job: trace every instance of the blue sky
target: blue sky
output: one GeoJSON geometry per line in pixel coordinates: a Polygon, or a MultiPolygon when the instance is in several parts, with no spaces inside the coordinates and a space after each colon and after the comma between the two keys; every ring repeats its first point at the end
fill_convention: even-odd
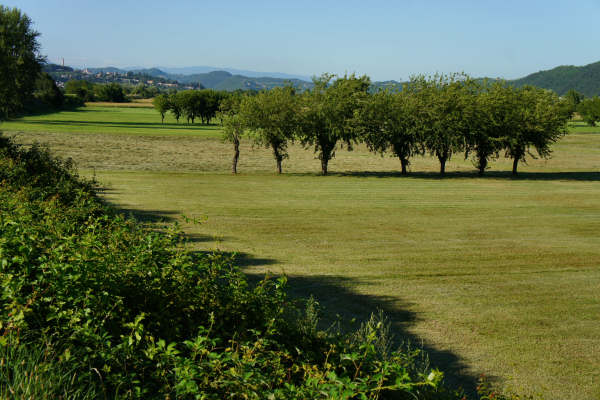
{"type": "Polygon", "coordinates": [[[80,1],[64,0],[6,0],[3,5],[19,8],[31,17],[41,35],[42,51],[52,63],[64,57],[66,65],[87,66],[159,66],[180,67],[201,65],[263,71],[275,71],[309,76],[326,72],[341,74],[348,72],[365,73],[375,80],[404,79],[415,73],[464,72],[476,76],[515,78],[560,65],[583,65],[600,60],[600,0],[557,1],[549,0],[443,1],[439,0],[405,1],[327,1],[258,1],[124,0],[80,1]]]}

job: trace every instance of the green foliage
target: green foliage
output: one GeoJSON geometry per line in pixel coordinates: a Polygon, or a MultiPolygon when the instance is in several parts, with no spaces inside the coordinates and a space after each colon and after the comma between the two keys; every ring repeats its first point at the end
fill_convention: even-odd
{"type": "Polygon", "coordinates": [[[350,150],[353,143],[358,137],[359,132],[353,124],[354,114],[362,102],[368,95],[371,80],[366,76],[358,77],[354,75],[341,77],[333,81],[335,75],[326,74],[314,79],[314,88],[302,94],[300,111],[296,132],[304,146],[313,146],[321,162],[322,174],[327,176],[329,160],[335,156],[335,152],[338,142],[344,142],[350,150]]]}
{"type": "Polygon", "coordinates": [[[71,80],[65,83],[65,93],[76,96],[84,102],[94,101],[94,91],[95,85],[92,83],[85,80],[71,80]]]}
{"type": "Polygon", "coordinates": [[[124,89],[120,84],[116,83],[108,83],[110,84],[100,85],[96,86],[95,91],[95,96],[98,100],[103,101],[114,102],[118,102],[118,103],[127,101],[124,89]]]}
{"type": "Polygon", "coordinates": [[[470,128],[466,136],[465,147],[465,159],[471,154],[475,155],[474,164],[480,175],[484,173],[488,166],[490,159],[498,158],[499,154],[503,147],[502,138],[518,129],[519,120],[514,117],[519,105],[514,100],[515,89],[500,81],[495,81],[492,83],[484,82],[475,100],[474,109],[471,114],[470,128]]]}
{"type": "Polygon", "coordinates": [[[420,352],[391,352],[383,358],[380,352],[387,333],[381,321],[366,323],[357,335],[318,331],[313,307],[304,312],[292,305],[284,292],[286,279],[265,279],[252,286],[229,258],[220,254],[200,255],[186,251],[179,231],[174,227],[163,232],[145,229],[135,221],[123,218],[96,198],[92,184],[78,180],[69,163],[56,159],[37,147],[22,151],[6,139],[0,145],[0,282],[0,359],[8,360],[0,384],[0,391],[19,386],[24,394],[36,394],[43,388],[60,395],[88,398],[100,393],[107,398],[193,398],[220,399],[226,395],[235,398],[379,398],[394,393],[399,398],[460,398],[444,388],[440,371],[416,367],[420,352]]]}
{"type": "Polygon", "coordinates": [[[36,81],[36,85],[35,89],[34,94],[35,99],[48,106],[52,108],[57,109],[63,106],[64,102],[64,96],[60,89],[59,89],[54,81],[47,73],[43,72],[38,77],[36,81]]]}
{"type": "Polygon", "coordinates": [[[272,149],[277,166],[278,173],[282,172],[281,162],[288,157],[287,150],[288,141],[293,139],[297,125],[298,111],[298,100],[293,87],[287,86],[282,88],[278,87],[268,91],[263,91],[255,96],[244,98],[240,105],[239,115],[244,124],[252,133],[255,143],[272,149]]]}
{"type": "Polygon", "coordinates": [[[401,160],[402,174],[406,174],[410,157],[421,154],[420,139],[417,133],[415,116],[416,114],[414,97],[409,95],[407,87],[403,92],[380,91],[369,97],[356,111],[354,124],[360,132],[360,136],[371,151],[382,153],[390,150],[401,160]]]}
{"type": "Polygon", "coordinates": [[[26,101],[31,97],[35,87],[36,79],[41,69],[41,63],[43,59],[39,54],[39,44],[37,40],[39,33],[33,30],[32,23],[29,17],[16,8],[10,8],[0,5],[0,121],[6,119],[22,109],[26,101]]]}
{"type": "Polygon", "coordinates": [[[234,154],[232,162],[232,173],[237,173],[237,165],[239,158],[239,147],[241,138],[246,129],[246,124],[243,117],[239,112],[243,96],[239,93],[234,93],[224,97],[220,103],[220,110],[218,114],[223,130],[223,139],[232,143],[234,148],[234,154]]]}
{"type": "Polygon", "coordinates": [[[581,115],[586,123],[590,126],[596,126],[596,124],[600,119],[600,97],[596,97],[590,98],[581,101],[577,108],[578,111],[581,115]]]}
{"type": "Polygon", "coordinates": [[[79,381],[76,368],[61,359],[62,354],[52,347],[45,344],[29,346],[20,343],[10,336],[6,343],[0,346],[0,399],[33,399],[50,400],[59,398],[76,400],[93,399],[100,397],[93,384],[87,385],[79,381]]]}
{"type": "Polygon", "coordinates": [[[131,95],[135,98],[148,99],[153,98],[159,95],[159,89],[154,86],[149,86],[142,83],[135,86],[131,91],[131,95]]]}
{"type": "Polygon", "coordinates": [[[598,62],[582,66],[560,66],[551,70],[541,71],[510,82],[518,87],[529,85],[545,89],[552,90],[560,96],[567,94],[570,90],[574,90],[588,97],[596,96],[600,95],[600,62],[598,62]]]}
{"type": "Polygon", "coordinates": [[[573,89],[570,89],[564,96],[564,101],[566,110],[569,114],[571,116],[576,112],[578,107],[580,103],[584,100],[585,96],[573,89]]]}
{"type": "Polygon", "coordinates": [[[173,115],[178,123],[181,116],[183,112],[184,106],[184,104],[182,96],[177,93],[171,93],[173,94],[169,95],[169,100],[170,110],[173,115]]]}
{"type": "Polygon", "coordinates": [[[519,161],[525,161],[528,154],[534,157],[530,150],[535,149],[539,157],[549,157],[551,153],[550,146],[567,133],[566,126],[569,116],[563,107],[557,95],[552,92],[530,86],[525,86],[519,89],[512,89],[509,94],[511,103],[509,108],[504,110],[504,123],[510,124],[510,129],[506,130],[501,139],[503,148],[508,156],[513,159],[513,174],[517,174],[517,165],[519,161]]]}
{"type": "Polygon", "coordinates": [[[152,102],[155,109],[160,113],[161,117],[161,123],[164,123],[164,119],[165,115],[169,110],[171,107],[169,96],[165,94],[162,94],[155,97],[152,102]]]}
{"type": "Polygon", "coordinates": [[[453,153],[465,150],[465,140],[473,125],[475,106],[475,81],[463,74],[454,74],[450,75],[437,75],[427,78],[423,76],[412,77],[410,84],[415,97],[418,134],[422,139],[423,146],[432,156],[436,156],[440,162],[440,173],[444,174],[446,161],[450,159],[453,153]]]}
{"type": "Polygon", "coordinates": [[[193,124],[196,118],[200,117],[203,123],[208,124],[216,115],[219,109],[221,100],[225,95],[224,93],[215,91],[210,89],[205,90],[186,90],[175,93],[170,96],[170,109],[178,122],[180,116],[184,115],[188,121],[193,124]]]}

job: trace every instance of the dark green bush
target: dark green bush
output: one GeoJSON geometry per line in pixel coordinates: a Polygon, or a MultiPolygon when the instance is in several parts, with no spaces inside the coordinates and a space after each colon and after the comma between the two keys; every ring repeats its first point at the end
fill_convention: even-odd
{"type": "MultiPolygon", "coordinates": [[[[372,321],[364,325],[356,335],[318,331],[313,304],[304,311],[294,307],[285,294],[285,279],[265,279],[254,285],[222,254],[200,255],[186,250],[182,235],[174,226],[161,232],[144,228],[133,220],[125,218],[99,200],[91,183],[78,179],[70,162],[56,159],[37,146],[25,151],[4,139],[0,145],[0,349],[20,348],[26,365],[33,355],[48,351],[55,356],[42,363],[61,376],[70,376],[69,393],[99,393],[108,398],[267,398],[378,398],[392,395],[397,398],[457,398],[457,394],[446,391],[441,385],[442,373],[416,363],[421,351],[390,352],[385,337],[385,323],[372,321]]],[[[15,373],[0,381],[0,394],[15,383],[15,373]]]]}

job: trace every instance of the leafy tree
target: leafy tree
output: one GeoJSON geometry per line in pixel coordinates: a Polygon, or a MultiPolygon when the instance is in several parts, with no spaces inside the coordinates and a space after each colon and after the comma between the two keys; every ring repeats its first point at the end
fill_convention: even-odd
{"type": "Polygon", "coordinates": [[[183,105],[182,96],[179,95],[179,92],[175,92],[177,93],[172,93],[169,97],[170,110],[178,123],[183,111],[183,105]]]}
{"type": "Polygon", "coordinates": [[[416,104],[415,110],[416,124],[419,136],[422,140],[423,147],[433,156],[437,157],[440,163],[440,174],[445,174],[445,163],[450,159],[453,153],[465,150],[465,139],[468,134],[473,122],[473,114],[474,110],[473,81],[467,76],[463,74],[453,74],[451,75],[437,75],[427,78],[422,76],[412,77],[410,84],[414,89],[416,104]]]}
{"type": "Polygon", "coordinates": [[[391,150],[400,160],[403,175],[407,173],[410,157],[421,153],[419,142],[415,127],[414,110],[414,99],[406,86],[403,92],[394,92],[387,90],[377,92],[368,98],[355,114],[355,124],[360,131],[361,137],[371,151],[382,153],[391,150]]]}
{"type": "Polygon", "coordinates": [[[194,90],[186,90],[177,93],[176,98],[177,103],[180,105],[182,114],[186,117],[188,125],[191,119],[192,125],[195,119],[199,112],[198,109],[202,106],[198,104],[202,99],[197,94],[194,90]]]}
{"type": "Polygon", "coordinates": [[[507,156],[513,159],[512,175],[517,175],[518,161],[526,162],[526,155],[535,156],[530,152],[533,148],[540,157],[546,158],[550,156],[551,152],[550,146],[567,133],[566,125],[569,117],[562,106],[559,98],[555,93],[542,89],[529,86],[525,86],[519,89],[513,89],[513,101],[510,117],[513,121],[509,125],[510,129],[505,131],[505,135],[501,139],[507,156]]]}
{"type": "Polygon", "coordinates": [[[490,84],[486,81],[480,88],[475,99],[474,109],[471,115],[471,125],[466,137],[465,159],[472,153],[475,155],[475,165],[481,175],[483,175],[488,166],[490,159],[496,159],[502,147],[502,139],[506,132],[513,130],[515,122],[514,113],[516,104],[513,100],[513,88],[503,81],[496,81],[490,84]]]}
{"type": "Polygon", "coordinates": [[[237,174],[237,166],[239,158],[239,147],[241,138],[244,133],[246,126],[246,124],[243,118],[239,113],[241,104],[243,97],[241,94],[233,94],[223,98],[220,104],[220,110],[217,116],[220,118],[223,128],[224,140],[231,142],[233,144],[234,152],[232,163],[232,173],[237,174]]]}
{"type": "Polygon", "coordinates": [[[586,99],[581,102],[578,107],[578,111],[586,123],[591,126],[596,126],[596,124],[600,119],[600,97],[595,97],[586,99]]]}
{"type": "Polygon", "coordinates": [[[29,17],[16,8],[10,8],[0,5],[0,121],[21,110],[26,100],[30,98],[35,88],[36,80],[41,70],[41,64],[44,60],[39,53],[38,32],[34,31],[29,17]]]}
{"type": "Polygon", "coordinates": [[[297,125],[298,103],[294,88],[290,86],[278,87],[268,91],[263,91],[252,97],[245,97],[240,104],[240,117],[243,122],[253,133],[254,141],[258,144],[272,149],[276,164],[278,173],[282,174],[282,160],[288,157],[287,149],[288,141],[292,138],[297,125]]]}
{"type": "Polygon", "coordinates": [[[137,98],[147,99],[154,98],[159,95],[160,92],[158,88],[154,86],[149,86],[143,83],[140,83],[132,89],[131,94],[137,98]]]}
{"type": "Polygon", "coordinates": [[[69,80],[65,85],[65,92],[76,96],[85,102],[94,101],[94,84],[90,82],[83,80],[69,80]]]}
{"type": "Polygon", "coordinates": [[[123,88],[120,84],[114,82],[104,85],[98,85],[98,88],[96,92],[98,100],[102,101],[115,102],[119,103],[128,101],[126,99],[125,92],[123,88]]]}
{"type": "Polygon", "coordinates": [[[162,94],[157,96],[153,99],[153,105],[156,110],[160,113],[161,117],[161,123],[164,123],[164,119],[165,115],[169,110],[171,107],[169,96],[166,95],[166,94],[162,94]]]}
{"type": "Polygon", "coordinates": [[[60,108],[64,103],[64,96],[60,89],[57,86],[54,80],[49,74],[43,72],[38,75],[38,77],[36,81],[36,85],[34,95],[35,99],[39,101],[48,106],[55,108],[60,108]]]}
{"type": "Polygon", "coordinates": [[[565,94],[564,98],[566,107],[571,116],[576,112],[579,105],[583,100],[585,96],[577,91],[572,89],[565,94]]]}
{"type": "Polygon", "coordinates": [[[327,176],[328,170],[328,162],[334,157],[337,144],[341,141],[351,148],[352,144],[358,137],[358,130],[353,126],[354,114],[362,102],[368,95],[370,80],[367,76],[356,77],[355,75],[345,76],[332,82],[334,76],[330,74],[325,74],[313,80],[315,85],[313,89],[304,93],[302,97],[297,131],[303,146],[313,146],[321,162],[322,174],[327,176]]]}
{"type": "Polygon", "coordinates": [[[219,110],[220,105],[222,100],[226,96],[223,92],[210,89],[207,89],[202,92],[206,93],[206,104],[204,112],[203,118],[206,122],[204,123],[209,124],[211,119],[215,118],[219,110]]]}

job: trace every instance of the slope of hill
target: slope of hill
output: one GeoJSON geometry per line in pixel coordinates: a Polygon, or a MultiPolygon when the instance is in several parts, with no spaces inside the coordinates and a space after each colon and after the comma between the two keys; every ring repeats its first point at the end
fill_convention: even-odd
{"type": "Polygon", "coordinates": [[[201,73],[189,75],[179,75],[169,74],[170,78],[186,84],[199,83],[204,87],[219,90],[225,90],[229,91],[240,90],[256,90],[269,89],[279,86],[283,86],[289,83],[298,89],[303,90],[312,87],[312,82],[309,82],[297,79],[288,79],[269,77],[254,78],[241,75],[234,75],[226,71],[214,71],[206,73],[201,73]]]}
{"type": "Polygon", "coordinates": [[[527,84],[547,89],[551,89],[560,95],[565,95],[571,88],[583,94],[587,97],[591,97],[600,95],[600,62],[596,62],[585,66],[560,66],[553,69],[534,73],[522,78],[510,81],[518,86],[522,86],[527,84]]]}

